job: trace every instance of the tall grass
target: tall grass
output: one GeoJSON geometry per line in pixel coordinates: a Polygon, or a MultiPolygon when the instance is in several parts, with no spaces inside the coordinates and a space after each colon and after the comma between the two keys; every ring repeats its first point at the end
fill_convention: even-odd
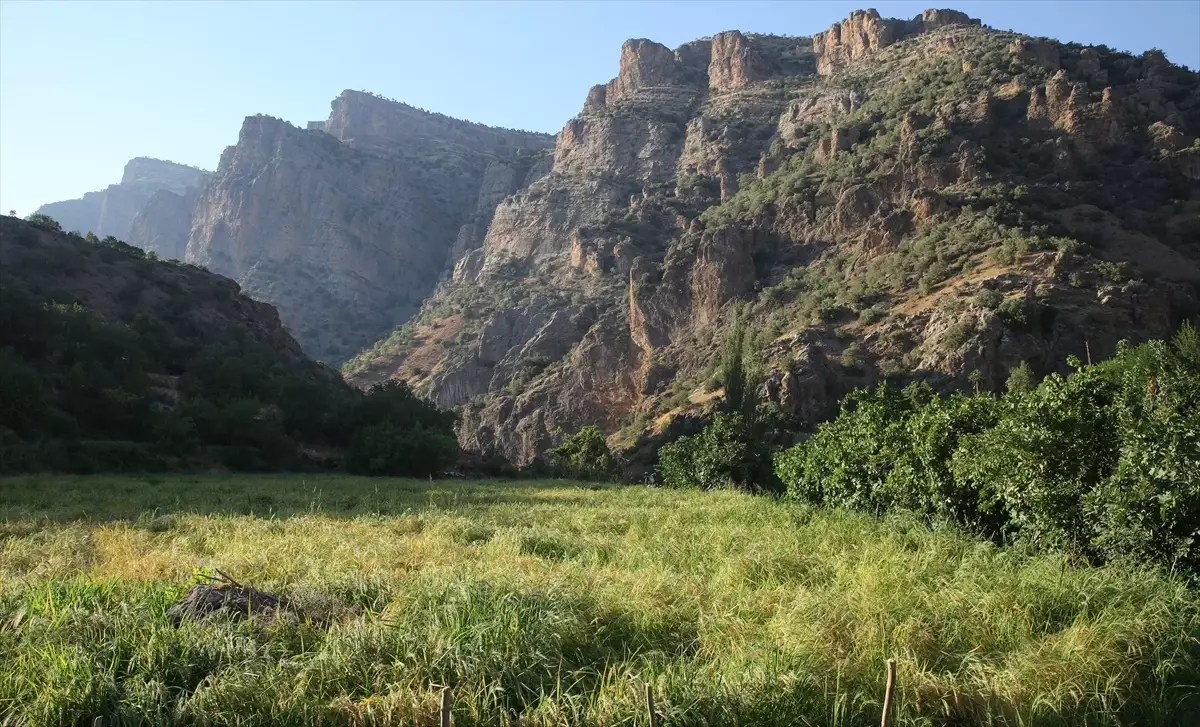
{"type": "Polygon", "coordinates": [[[706,493],[542,483],[437,483],[341,477],[21,478],[0,480],[0,720],[7,724],[86,724],[103,714],[114,724],[435,724],[440,686],[455,686],[455,725],[645,725],[643,683],[652,683],[667,725],[878,725],[885,659],[899,660],[898,724],[1074,725],[1189,724],[1200,718],[1200,598],[1180,581],[1157,572],[1075,567],[1062,558],[1000,548],[911,521],[816,510],[730,492],[706,493]],[[216,568],[296,601],[303,618],[270,622],[221,618],[172,627],[165,610],[194,580],[196,570],[216,568]]]}

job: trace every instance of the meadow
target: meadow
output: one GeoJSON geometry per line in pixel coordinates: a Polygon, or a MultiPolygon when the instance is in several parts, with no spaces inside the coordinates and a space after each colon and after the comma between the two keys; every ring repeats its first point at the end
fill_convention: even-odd
{"type": "Polygon", "coordinates": [[[644,725],[646,683],[655,691],[662,725],[879,725],[886,659],[898,660],[897,725],[1200,725],[1200,597],[1183,580],[1158,571],[1080,566],[1064,556],[995,545],[899,515],[881,519],[726,491],[701,492],[549,481],[429,481],[321,475],[15,477],[0,479],[0,725],[91,725],[101,715],[108,725],[436,724],[441,686],[454,687],[454,725],[644,725]],[[213,617],[174,626],[165,612],[191,585],[215,569],[296,603],[299,619],[213,617]]]}

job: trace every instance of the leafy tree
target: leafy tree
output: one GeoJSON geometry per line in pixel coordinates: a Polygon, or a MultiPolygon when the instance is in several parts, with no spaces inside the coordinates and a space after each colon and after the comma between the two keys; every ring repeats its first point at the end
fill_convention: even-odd
{"type": "Polygon", "coordinates": [[[725,389],[724,411],[717,412],[710,423],[697,435],[683,437],[660,448],[658,455],[663,484],[669,487],[710,489],[715,487],[734,485],[751,490],[779,490],[779,484],[771,467],[767,435],[770,428],[757,398],[762,379],[756,368],[747,364],[746,347],[747,338],[741,316],[737,314],[725,343],[721,367],[721,374],[725,389]]]}
{"type": "Polygon", "coordinates": [[[438,474],[456,461],[458,454],[458,445],[452,433],[426,428],[419,423],[409,427],[386,421],[364,427],[354,434],[346,455],[346,468],[349,472],[371,475],[388,475],[422,477],[438,474]]]}
{"type": "Polygon", "coordinates": [[[61,225],[51,217],[42,213],[34,213],[25,218],[28,223],[39,228],[54,232],[63,232],[61,225]]]}
{"type": "Polygon", "coordinates": [[[1035,386],[1035,381],[1033,373],[1027,362],[1023,361],[1011,371],[1006,382],[1006,388],[1009,393],[1022,393],[1031,391],[1035,386]]]}
{"type": "Polygon", "coordinates": [[[601,430],[596,425],[587,425],[565,439],[559,446],[548,451],[546,457],[552,471],[561,476],[582,479],[610,479],[616,475],[616,464],[601,430]]]}
{"type": "Polygon", "coordinates": [[[730,412],[745,412],[747,405],[747,385],[753,383],[748,381],[748,377],[744,354],[745,334],[744,324],[741,316],[735,316],[733,326],[726,339],[721,368],[721,379],[724,385],[725,409],[730,412]]]}

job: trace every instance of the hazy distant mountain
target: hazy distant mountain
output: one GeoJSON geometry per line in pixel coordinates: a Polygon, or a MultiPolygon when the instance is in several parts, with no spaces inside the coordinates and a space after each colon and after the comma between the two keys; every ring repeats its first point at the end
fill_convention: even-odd
{"type": "Polygon", "coordinates": [[[191,194],[205,183],[209,176],[208,172],[193,167],[139,156],[126,164],[120,183],[111,185],[100,191],[87,193],[81,198],[42,205],[36,212],[49,215],[59,222],[64,230],[95,233],[99,238],[111,235],[128,242],[135,217],[154,194],[161,191],[182,197],[191,194]]]}

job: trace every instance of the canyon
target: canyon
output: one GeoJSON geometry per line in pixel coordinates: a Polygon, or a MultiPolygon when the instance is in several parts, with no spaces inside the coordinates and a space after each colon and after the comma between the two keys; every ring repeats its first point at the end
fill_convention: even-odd
{"type": "MultiPolygon", "coordinates": [[[[715,375],[723,339],[736,318],[747,328],[763,381],[758,395],[797,430],[832,416],[845,392],[882,381],[927,381],[936,387],[998,390],[1021,362],[1040,375],[1067,370],[1069,357],[1106,357],[1123,341],[1163,336],[1200,307],[1200,77],[1151,50],[1139,56],[988,28],[960,11],[931,9],[912,19],[890,19],[868,9],[809,37],[724,32],[671,49],[646,38],[627,41],[619,50],[617,76],[582,93],[582,109],[556,136],[481,126],[353,90],[334,99],[329,118],[300,128],[268,116],[250,116],[211,174],[192,185],[155,188],[129,216],[128,242],[233,278],[254,299],[270,303],[308,355],[337,365],[359,387],[399,378],[444,407],[458,408],[461,446],[526,464],[584,424],[597,424],[631,462],[650,462],[657,444],[696,429],[721,393],[715,375]]],[[[109,231],[111,213],[88,212],[109,231]]]]}

